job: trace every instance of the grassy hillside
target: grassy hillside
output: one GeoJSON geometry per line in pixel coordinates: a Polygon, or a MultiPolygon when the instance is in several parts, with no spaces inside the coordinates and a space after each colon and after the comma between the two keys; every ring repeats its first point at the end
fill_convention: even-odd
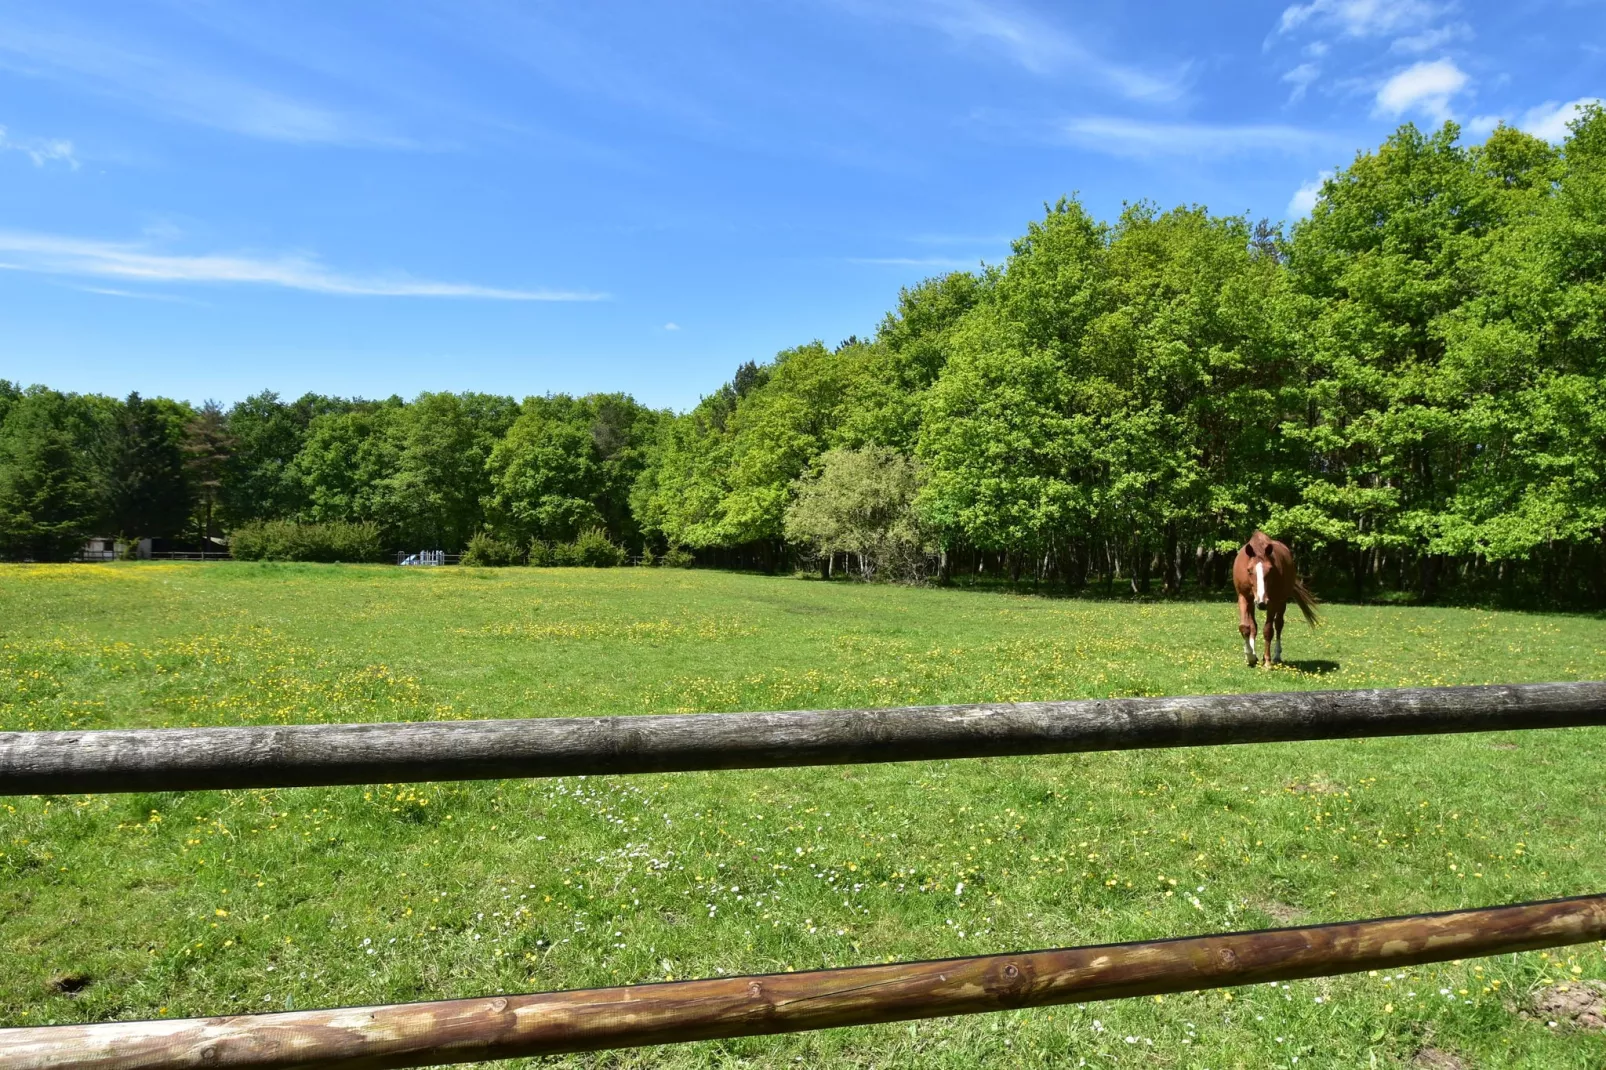
{"type": "MultiPolygon", "coordinates": [[[[218,1013],[433,998],[977,953],[1444,909],[1606,890],[1606,730],[1575,731],[859,767],[543,781],[0,800],[0,1025],[218,1013]],[[88,975],[78,995],[53,993],[53,977],[88,975]]],[[[694,572],[147,564],[0,569],[0,730],[703,711],[1594,678],[1606,676],[1606,620],[1465,610],[1330,606],[1320,632],[1289,625],[1285,669],[1245,669],[1230,605],[1099,603],[694,572]]],[[[1606,975],[1601,946],[1412,970],[1217,993],[585,1057],[575,1065],[1072,1065],[1192,1068],[1393,1065],[1427,1046],[1458,1053],[1476,1067],[1599,1067],[1606,1040],[1517,1016],[1534,986],[1606,975]]]]}

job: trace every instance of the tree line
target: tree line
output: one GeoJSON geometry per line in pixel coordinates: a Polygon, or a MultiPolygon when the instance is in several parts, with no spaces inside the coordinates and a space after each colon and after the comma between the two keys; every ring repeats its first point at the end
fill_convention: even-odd
{"type": "Polygon", "coordinates": [[[1454,123],[1426,133],[1408,124],[1327,181],[1311,214],[1288,229],[1244,217],[1135,203],[1107,223],[1065,198],[1028,226],[1003,264],[940,276],[905,290],[871,338],[801,346],[748,365],[684,415],[651,410],[622,395],[526,399],[428,393],[408,403],[253,397],[229,409],[131,397],[124,402],[9,388],[0,400],[0,536],[9,555],[59,555],[96,524],[125,534],[217,530],[264,518],[374,521],[397,545],[459,547],[481,530],[513,543],[567,539],[597,527],[629,547],[690,549],[707,563],[946,578],[984,574],[1069,588],[1220,586],[1232,552],[1256,526],[1292,544],[1318,587],[1337,596],[1403,589],[1429,599],[1454,590],[1606,604],[1606,115],[1591,109],[1559,147],[1504,126],[1479,145],[1462,145],[1454,123]]]}
{"type": "Polygon", "coordinates": [[[75,554],[87,536],[145,537],[193,543],[224,539],[230,531],[271,521],[373,525],[390,548],[461,550],[481,529],[492,528],[511,540],[572,540],[586,530],[601,529],[625,544],[642,542],[627,499],[667,413],[648,409],[624,395],[515,399],[485,394],[424,393],[411,401],[346,399],[309,394],[289,403],[266,391],[224,409],[211,401],[199,407],[166,399],[67,394],[37,386],[24,390],[0,381],[0,553],[13,559],[62,560],[75,554]]]}

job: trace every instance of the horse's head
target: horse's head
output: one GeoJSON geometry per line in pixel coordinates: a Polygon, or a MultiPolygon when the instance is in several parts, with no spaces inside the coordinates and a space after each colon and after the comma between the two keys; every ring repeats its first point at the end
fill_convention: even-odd
{"type": "Polygon", "coordinates": [[[1242,552],[1248,559],[1248,571],[1254,582],[1255,596],[1254,601],[1257,609],[1266,610],[1268,602],[1268,575],[1274,571],[1275,567],[1269,544],[1263,543],[1258,550],[1253,541],[1244,545],[1242,552]]]}

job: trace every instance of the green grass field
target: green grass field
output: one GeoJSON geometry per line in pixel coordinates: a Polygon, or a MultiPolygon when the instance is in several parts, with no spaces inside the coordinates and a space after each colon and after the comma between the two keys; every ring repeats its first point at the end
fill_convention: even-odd
{"type": "MultiPolygon", "coordinates": [[[[0,1025],[229,1013],[464,996],[993,952],[1439,910],[1606,890],[1606,729],[875,766],[466,784],[0,799],[0,1025]],[[73,996],[52,991],[51,980],[80,973],[90,982],[73,996]]],[[[702,572],[136,564],[0,567],[0,730],[719,711],[1606,678],[1606,621],[1595,617],[1332,605],[1319,632],[1289,624],[1284,669],[1245,669],[1230,604],[1088,602],[702,572]]],[[[554,1060],[582,1066],[1055,1066],[1209,1068],[1402,1066],[1435,1048],[1477,1067],[1598,1068],[1606,1064],[1606,1036],[1520,1016],[1534,989],[1606,976],[1602,946],[1274,986],[554,1060]]]]}

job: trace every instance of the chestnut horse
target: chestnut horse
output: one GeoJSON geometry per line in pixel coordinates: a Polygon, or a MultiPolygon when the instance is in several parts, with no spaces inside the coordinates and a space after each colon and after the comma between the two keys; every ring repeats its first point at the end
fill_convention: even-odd
{"type": "Polygon", "coordinates": [[[1318,620],[1315,608],[1316,600],[1296,576],[1292,554],[1287,546],[1257,530],[1234,558],[1233,579],[1238,598],[1240,630],[1244,643],[1244,651],[1249,667],[1257,666],[1255,608],[1266,612],[1263,636],[1262,663],[1267,666],[1282,663],[1281,639],[1287,603],[1292,600],[1297,603],[1308,624],[1314,626],[1318,620]]]}

